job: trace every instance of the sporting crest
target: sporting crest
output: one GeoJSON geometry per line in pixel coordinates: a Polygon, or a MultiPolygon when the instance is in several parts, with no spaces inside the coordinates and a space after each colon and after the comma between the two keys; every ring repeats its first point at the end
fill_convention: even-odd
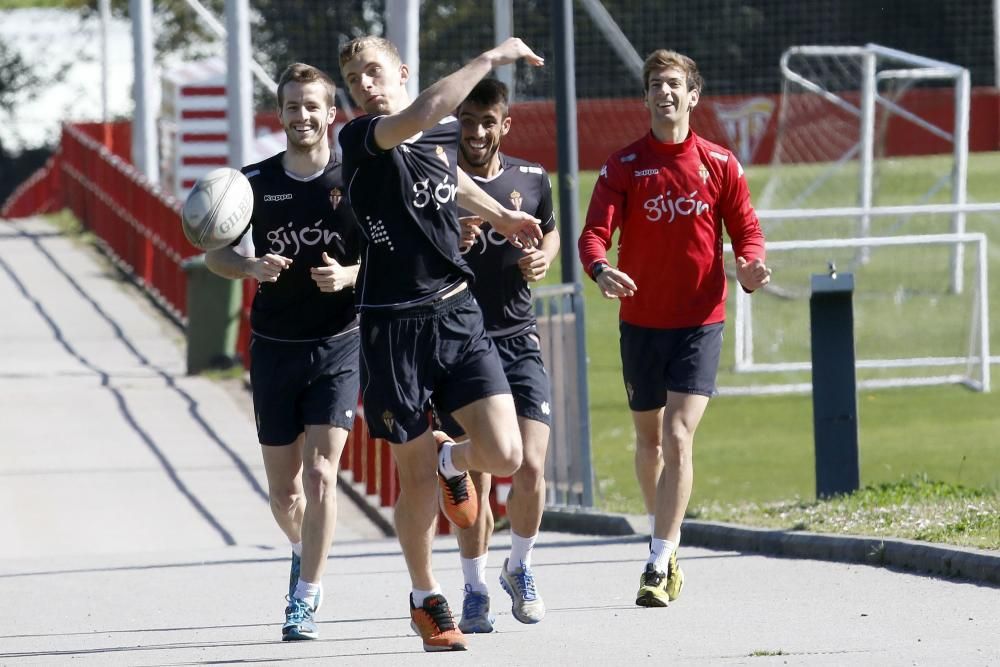
{"type": "Polygon", "coordinates": [[[343,196],[342,190],[338,187],[333,187],[329,192],[329,199],[332,206],[335,210],[338,208],[341,203],[343,196]]]}
{"type": "Polygon", "coordinates": [[[450,169],[450,163],[447,154],[444,149],[441,145],[437,145],[435,149],[436,155],[443,161],[446,166],[450,169]]]}
{"type": "Polygon", "coordinates": [[[522,195],[517,190],[513,190],[509,196],[514,209],[520,211],[523,201],[522,195]]]}
{"type": "Polygon", "coordinates": [[[772,99],[764,97],[754,97],[735,104],[721,104],[716,101],[713,105],[717,117],[728,138],[729,146],[741,163],[750,164],[765,134],[776,105],[772,99]]]}

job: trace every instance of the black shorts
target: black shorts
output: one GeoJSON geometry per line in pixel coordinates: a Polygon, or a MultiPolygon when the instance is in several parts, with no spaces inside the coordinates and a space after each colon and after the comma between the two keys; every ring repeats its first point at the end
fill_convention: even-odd
{"type": "MultiPolygon", "coordinates": [[[[493,340],[497,347],[505,375],[509,383],[517,416],[551,425],[551,395],[550,382],[542,358],[537,333],[530,331],[521,334],[493,340]]],[[[436,426],[454,438],[465,435],[464,429],[449,413],[435,407],[435,415],[436,426]]]]}
{"type": "Polygon", "coordinates": [[[708,396],[715,396],[717,374],[722,345],[723,322],[694,327],[675,329],[656,329],[637,326],[620,322],[620,341],[624,380],[630,409],[634,411],[645,411],[665,407],[667,391],[708,396]]]}
{"type": "Polygon", "coordinates": [[[432,403],[441,409],[449,412],[491,395],[511,393],[494,344],[485,333],[480,308],[468,289],[457,294],[436,302],[386,311],[364,310],[361,316],[361,370],[363,405],[370,435],[396,443],[409,442],[429,428],[428,413],[432,403]]]}
{"type": "Polygon", "coordinates": [[[251,369],[250,373],[258,440],[263,445],[277,446],[291,444],[303,432],[306,425],[331,425],[350,430],[353,425],[360,387],[359,356],[360,339],[355,329],[324,340],[301,342],[278,341],[254,335],[250,342],[251,369]]]}

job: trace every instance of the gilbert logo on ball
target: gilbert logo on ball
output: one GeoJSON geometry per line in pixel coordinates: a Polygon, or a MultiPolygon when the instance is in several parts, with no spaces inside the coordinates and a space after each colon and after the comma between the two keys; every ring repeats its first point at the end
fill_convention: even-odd
{"type": "Polygon", "coordinates": [[[183,231],[186,237],[193,245],[202,250],[214,250],[231,244],[241,235],[249,222],[253,208],[253,193],[248,179],[238,170],[226,166],[207,173],[198,180],[187,197],[181,213],[183,231]]]}

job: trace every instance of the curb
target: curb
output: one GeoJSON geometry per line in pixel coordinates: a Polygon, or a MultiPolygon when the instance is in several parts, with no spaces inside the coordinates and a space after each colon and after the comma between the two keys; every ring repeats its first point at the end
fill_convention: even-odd
{"type": "MultiPolygon", "coordinates": [[[[1000,586],[1000,552],[921,542],[911,540],[777,530],[697,520],[685,520],[682,527],[685,544],[712,549],[743,551],[775,556],[855,563],[894,568],[1000,586]]],[[[646,517],[567,509],[546,509],[543,515],[542,530],[599,535],[647,535],[646,517]]]]}

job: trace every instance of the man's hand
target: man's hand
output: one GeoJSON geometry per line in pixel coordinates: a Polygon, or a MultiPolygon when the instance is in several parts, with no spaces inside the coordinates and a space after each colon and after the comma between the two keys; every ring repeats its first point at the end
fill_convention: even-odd
{"type": "Polygon", "coordinates": [[[761,259],[757,258],[750,262],[741,256],[736,258],[737,268],[737,279],[747,291],[753,291],[769,283],[772,272],[764,263],[761,259]]]}
{"type": "Polygon", "coordinates": [[[613,299],[633,296],[637,292],[637,287],[634,282],[627,274],[609,266],[602,271],[598,276],[596,280],[597,284],[605,298],[613,299]]]}
{"type": "Polygon", "coordinates": [[[322,257],[324,266],[310,268],[311,277],[322,292],[337,292],[343,289],[354,285],[357,277],[357,266],[347,267],[341,265],[324,251],[322,257]]]}
{"type": "Polygon", "coordinates": [[[492,223],[492,227],[516,247],[524,249],[537,247],[541,241],[543,234],[540,227],[540,221],[529,213],[515,210],[503,209],[503,217],[492,223]]]}
{"type": "Polygon", "coordinates": [[[477,215],[459,217],[461,235],[459,245],[459,249],[464,252],[475,244],[476,239],[482,234],[481,227],[484,221],[477,215]]]}
{"type": "Polygon", "coordinates": [[[537,248],[532,248],[524,251],[524,256],[518,260],[518,265],[526,282],[536,282],[542,280],[547,273],[550,263],[549,259],[546,253],[537,248]]]}
{"type": "Polygon", "coordinates": [[[249,276],[260,282],[276,282],[281,272],[292,265],[293,260],[276,254],[269,253],[261,257],[253,259],[249,266],[249,276]]]}
{"type": "Polygon", "coordinates": [[[544,65],[544,59],[535,54],[520,38],[512,37],[484,54],[489,60],[493,68],[515,62],[523,58],[527,64],[538,67],[544,65]]]}

